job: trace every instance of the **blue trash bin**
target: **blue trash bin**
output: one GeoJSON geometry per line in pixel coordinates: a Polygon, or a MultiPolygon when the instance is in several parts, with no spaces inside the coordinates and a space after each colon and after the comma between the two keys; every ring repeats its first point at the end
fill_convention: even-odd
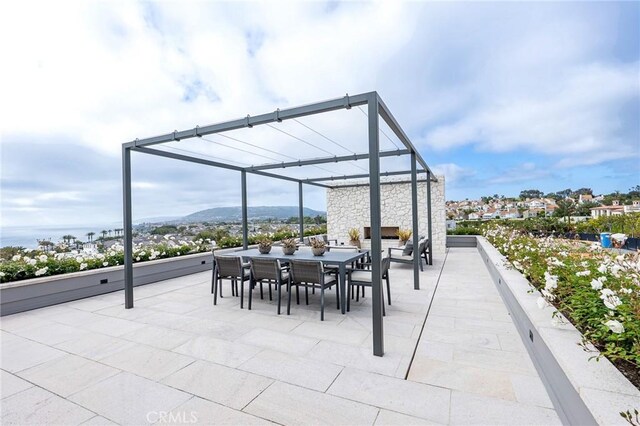
{"type": "Polygon", "coordinates": [[[600,234],[601,244],[602,247],[605,248],[609,248],[612,246],[611,237],[611,233],[609,232],[605,232],[600,234]]]}

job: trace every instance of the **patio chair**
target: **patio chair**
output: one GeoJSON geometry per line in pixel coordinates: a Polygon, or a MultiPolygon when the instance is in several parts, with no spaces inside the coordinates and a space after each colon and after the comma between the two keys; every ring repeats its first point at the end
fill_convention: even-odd
{"type": "MultiPolygon", "coordinates": [[[[281,290],[283,282],[289,283],[289,272],[283,267],[278,259],[273,259],[251,258],[250,263],[251,277],[250,281],[248,309],[251,310],[252,304],[252,290],[256,282],[260,282],[261,288],[261,299],[262,297],[262,283],[265,282],[269,285],[269,299],[272,300],[271,284],[275,282],[277,289],[277,296],[278,300],[277,311],[278,316],[281,312],[281,290]]],[[[243,291],[241,297],[241,303],[243,296],[243,291]]]]}
{"type": "Polygon", "coordinates": [[[418,244],[418,249],[414,251],[412,242],[408,241],[405,247],[390,247],[388,252],[388,256],[391,262],[401,263],[406,264],[413,264],[414,256],[419,256],[420,263],[420,270],[423,271],[422,260],[426,259],[425,248],[427,244],[428,240],[426,239],[421,239],[418,244]]]}
{"type": "MultiPolygon", "coordinates": [[[[372,270],[350,270],[348,276],[347,311],[350,311],[350,299],[351,301],[354,286],[365,288],[366,287],[372,287],[372,270]]],[[[386,282],[388,304],[391,305],[390,284],[389,273],[390,261],[390,257],[384,257],[381,261],[381,276],[386,282]]],[[[386,315],[384,303],[384,292],[382,292],[383,311],[383,315],[386,315]]],[[[359,291],[356,289],[356,300],[359,300],[359,291]]]]}
{"type": "MultiPolygon", "coordinates": [[[[214,296],[214,305],[217,305],[218,286],[220,290],[220,297],[222,297],[222,279],[230,279],[232,291],[232,296],[237,296],[238,289],[237,284],[239,279],[241,282],[241,286],[250,278],[249,263],[243,263],[241,258],[236,256],[214,256],[214,268],[212,282],[212,289],[214,296]]],[[[241,309],[242,307],[242,298],[241,300],[241,309]]]]}
{"type": "Polygon", "coordinates": [[[324,299],[325,289],[330,288],[335,285],[336,286],[337,308],[340,309],[339,293],[336,276],[325,271],[321,261],[315,261],[293,260],[290,261],[290,280],[288,283],[288,299],[287,314],[290,315],[291,297],[292,290],[290,286],[303,286],[306,290],[310,287],[320,289],[321,295],[321,321],[324,321],[324,299]]]}

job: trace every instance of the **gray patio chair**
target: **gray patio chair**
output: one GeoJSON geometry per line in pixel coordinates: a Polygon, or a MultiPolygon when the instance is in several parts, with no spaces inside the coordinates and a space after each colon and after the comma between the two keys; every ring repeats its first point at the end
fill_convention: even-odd
{"type": "Polygon", "coordinates": [[[340,308],[339,292],[337,280],[335,275],[325,271],[321,262],[317,261],[293,260],[290,261],[290,280],[288,284],[288,299],[287,314],[290,314],[291,298],[292,291],[291,286],[303,286],[306,290],[310,287],[320,289],[321,295],[321,321],[324,321],[324,299],[325,289],[330,288],[335,285],[336,286],[337,308],[340,308]]]}
{"type": "MultiPolygon", "coordinates": [[[[249,291],[249,298],[248,309],[251,310],[252,304],[252,290],[256,282],[260,282],[261,288],[261,299],[262,297],[262,283],[265,282],[269,285],[269,299],[272,300],[271,286],[272,282],[276,284],[278,301],[277,310],[278,316],[281,312],[281,290],[283,282],[286,282],[288,289],[289,276],[289,272],[284,269],[278,259],[251,258],[250,263],[251,277],[249,291]]],[[[243,290],[241,293],[241,302],[243,297],[243,290]]]]}
{"type": "Polygon", "coordinates": [[[423,271],[422,261],[425,256],[424,254],[428,239],[423,239],[419,241],[418,250],[414,250],[412,243],[407,242],[406,247],[390,247],[388,251],[388,256],[391,262],[409,264],[413,263],[414,256],[419,256],[420,262],[420,270],[423,271]]]}
{"type": "MultiPolygon", "coordinates": [[[[231,280],[232,296],[237,296],[238,291],[237,284],[238,280],[240,280],[242,286],[245,281],[250,279],[249,263],[243,263],[241,258],[236,256],[214,256],[214,266],[212,282],[212,289],[214,296],[214,305],[217,305],[218,287],[220,292],[220,297],[222,297],[222,280],[227,279],[231,280]]],[[[241,309],[242,307],[242,298],[241,300],[241,309]]]]}
{"type": "MultiPolygon", "coordinates": [[[[347,312],[350,310],[350,299],[351,301],[354,286],[361,287],[372,287],[372,270],[350,270],[348,274],[347,312]]],[[[391,305],[390,284],[389,273],[390,261],[390,257],[384,257],[381,261],[381,276],[386,282],[388,304],[391,305]]],[[[384,303],[384,292],[382,293],[383,309],[383,315],[386,315],[384,303]]],[[[359,300],[359,291],[356,289],[356,300],[359,300]]]]}

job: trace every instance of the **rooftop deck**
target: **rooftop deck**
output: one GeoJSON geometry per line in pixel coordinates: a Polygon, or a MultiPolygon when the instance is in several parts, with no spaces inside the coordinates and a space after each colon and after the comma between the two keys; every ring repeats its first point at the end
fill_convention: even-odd
{"type": "Polygon", "coordinates": [[[351,311],[342,316],[335,308],[335,293],[330,290],[324,322],[320,322],[319,295],[310,295],[310,304],[292,305],[291,315],[276,315],[275,301],[261,300],[256,289],[252,311],[241,310],[226,281],[223,298],[213,307],[210,292],[210,273],[201,273],[135,288],[136,308],[125,311],[122,291],[1,318],[2,424],[112,424],[179,423],[252,424],[273,422],[283,424],[556,424],[560,422],[513,323],[475,248],[450,248],[447,257],[421,272],[421,291],[413,290],[411,266],[394,264],[391,269],[392,301],[384,321],[385,357],[372,356],[370,294],[351,305],[351,311]]]}

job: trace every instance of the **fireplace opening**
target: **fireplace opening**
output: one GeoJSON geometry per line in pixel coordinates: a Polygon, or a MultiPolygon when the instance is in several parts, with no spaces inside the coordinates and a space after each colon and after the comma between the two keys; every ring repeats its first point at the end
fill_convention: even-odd
{"type": "MultiPolygon", "coordinates": [[[[382,226],[381,229],[381,239],[398,239],[397,232],[399,229],[399,227],[382,226]]],[[[364,239],[371,239],[371,227],[364,227],[364,239]]]]}

